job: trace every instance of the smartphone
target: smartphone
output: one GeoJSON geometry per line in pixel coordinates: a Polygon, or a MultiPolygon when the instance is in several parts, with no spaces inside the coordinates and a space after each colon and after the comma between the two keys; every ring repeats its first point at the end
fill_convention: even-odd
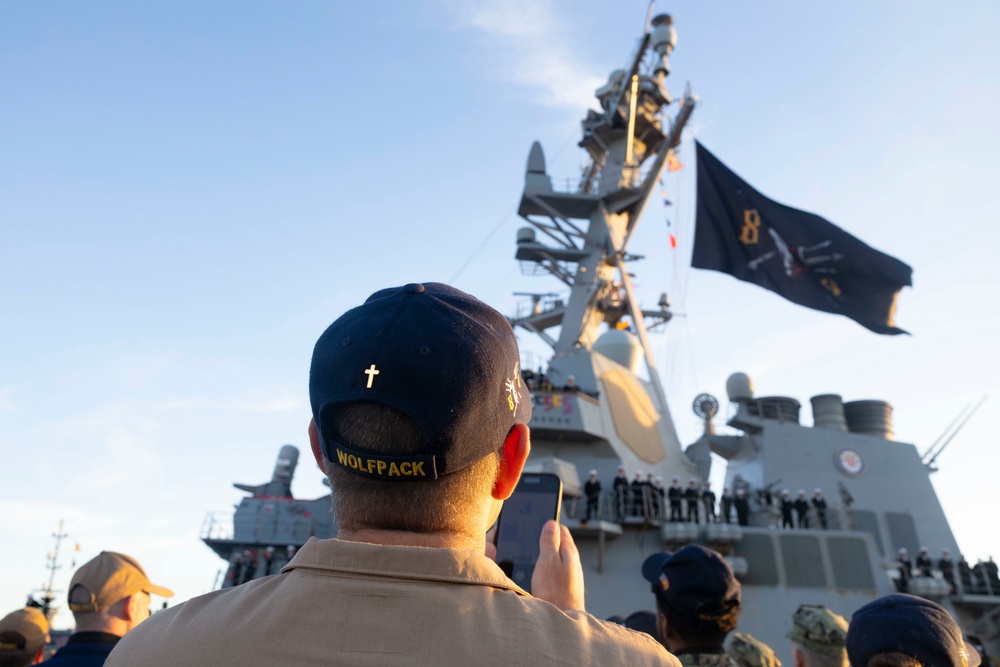
{"type": "Polygon", "coordinates": [[[539,541],[542,528],[546,521],[552,519],[558,521],[561,509],[562,481],[557,475],[549,473],[523,473],[511,496],[504,503],[498,519],[495,541],[497,549],[496,562],[508,577],[524,590],[530,592],[531,577],[539,554],[539,541]]]}

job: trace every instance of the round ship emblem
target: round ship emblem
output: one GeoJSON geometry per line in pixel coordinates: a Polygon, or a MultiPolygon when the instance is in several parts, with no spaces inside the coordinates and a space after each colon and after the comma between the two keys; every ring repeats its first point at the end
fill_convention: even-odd
{"type": "Polygon", "coordinates": [[[847,476],[856,478],[862,476],[865,466],[864,458],[856,450],[849,448],[842,448],[835,453],[835,462],[838,469],[847,476]]]}

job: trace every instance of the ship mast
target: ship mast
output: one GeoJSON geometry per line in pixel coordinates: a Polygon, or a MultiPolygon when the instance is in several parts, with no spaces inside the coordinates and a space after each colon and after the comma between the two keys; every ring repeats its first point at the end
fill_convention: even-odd
{"type": "Polygon", "coordinates": [[[55,540],[55,545],[53,550],[47,555],[46,562],[46,568],[49,573],[48,581],[41,590],[42,595],[41,610],[50,621],[58,610],[52,605],[55,599],[54,580],[56,571],[61,568],[58,562],[60,548],[62,540],[69,535],[63,531],[64,521],[60,520],[58,530],[51,535],[55,540]]]}
{"type": "Polygon", "coordinates": [[[589,163],[575,192],[556,192],[547,173],[541,145],[536,142],[529,153],[525,187],[518,214],[533,226],[520,231],[516,258],[536,265],[571,288],[568,304],[549,297],[534,306],[531,313],[511,322],[538,335],[554,348],[552,367],[559,374],[561,360],[580,350],[590,350],[605,324],[614,329],[627,316],[640,343],[659,410],[665,411],[667,404],[648,340],[647,329],[670,320],[666,299],[661,297],[659,310],[641,310],[632,287],[627,262],[641,257],[627,254],[627,247],[641,216],[697,102],[688,89],[672,122],[663,112],[672,102],[664,83],[676,37],[669,14],[653,18],[627,68],[613,72],[607,83],[595,92],[602,111],[590,111],[582,122],[583,136],[578,144],[588,152],[589,163]],[[555,245],[538,242],[535,229],[555,245]],[[547,331],[557,325],[560,329],[557,338],[547,331]]]}

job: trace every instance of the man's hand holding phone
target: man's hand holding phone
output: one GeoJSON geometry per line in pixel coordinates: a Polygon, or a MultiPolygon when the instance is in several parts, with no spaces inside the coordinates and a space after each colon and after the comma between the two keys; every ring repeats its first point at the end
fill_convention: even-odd
{"type": "Polygon", "coordinates": [[[567,527],[551,520],[544,524],[539,541],[540,553],[531,578],[532,595],[554,605],[563,611],[576,610],[585,611],[585,591],[583,570],[578,550],[567,527]]]}

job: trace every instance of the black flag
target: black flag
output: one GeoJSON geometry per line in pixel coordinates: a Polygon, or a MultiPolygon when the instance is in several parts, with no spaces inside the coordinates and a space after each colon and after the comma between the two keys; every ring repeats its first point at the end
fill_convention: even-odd
{"type": "Polygon", "coordinates": [[[902,287],[911,285],[911,268],[903,262],[872,248],[818,215],[789,207],[769,199],[750,186],[697,142],[697,198],[696,231],[692,263],[693,267],[721,271],[776,292],[792,302],[811,308],[847,316],[874,332],[886,334],[908,333],[894,326],[893,320],[897,296],[902,287]]]}

